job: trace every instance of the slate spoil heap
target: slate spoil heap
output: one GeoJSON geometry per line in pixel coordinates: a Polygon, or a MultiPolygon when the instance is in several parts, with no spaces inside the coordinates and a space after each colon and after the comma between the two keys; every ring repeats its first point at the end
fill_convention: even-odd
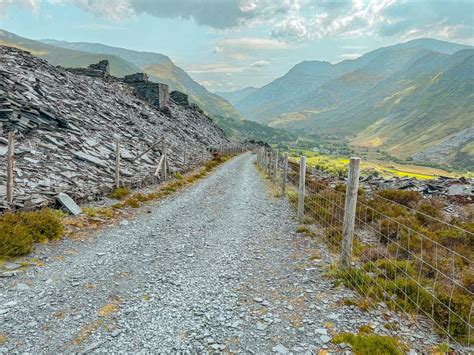
{"type": "Polygon", "coordinates": [[[168,157],[171,172],[183,169],[184,146],[186,146],[186,168],[198,165],[207,147],[229,143],[224,134],[196,105],[184,106],[174,102],[168,95],[166,85],[149,82],[146,76],[136,74],[134,78],[123,79],[111,77],[108,73],[108,63],[103,61],[88,68],[68,69],[52,66],[45,61],[18,49],[0,46],[0,212],[6,208],[7,132],[16,131],[15,150],[15,167],[14,208],[35,208],[51,204],[58,192],[67,192],[77,201],[91,200],[114,189],[115,149],[116,139],[121,138],[121,176],[126,185],[137,185],[151,181],[161,154],[162,142],[168,149],[168,157]],[[134,159],[152,146],[154,147],[139,158],[134,159]],[[126,84],[127,79],[134,84],[126,84]]]}

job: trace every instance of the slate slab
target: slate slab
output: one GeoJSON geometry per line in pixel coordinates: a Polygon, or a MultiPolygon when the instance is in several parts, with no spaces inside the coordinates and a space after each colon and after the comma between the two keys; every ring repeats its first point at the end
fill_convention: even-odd
{"type": "Polygon", "coordinates": [[[74,201],[70,196],[65,193],[59,193],[56,198],[64,208],[68,210],[71,214],[76,215],[80,214],[82,212],[81,209],[74,201]]]}

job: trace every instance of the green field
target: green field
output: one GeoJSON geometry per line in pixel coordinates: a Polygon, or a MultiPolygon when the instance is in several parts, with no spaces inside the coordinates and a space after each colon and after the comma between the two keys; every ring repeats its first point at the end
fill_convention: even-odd
{"type": "MultiPolygon", "coordinates": [[[[461,174],[450,172],[437,168],[423,166],[419,166],[411,164],[403,164],[385,161],[369,160],[362,159],[361,164],[361,174],[366,176],[370,174],[387,178],[396,177],[414,177],[418,179],[433,179],[439,176],[457,177],[461,174]]],[[[307,162],[308,166],[317,168],[328,173],[333,176],[347,176],[347,167],[349,163],[349,158],[344,156],[324,155],[309,150],[299,149],[290,149],[289,154],[293,159],[299,159],[300,154],[308,157],[307,162]]],[[[469,172],[468,176],[473,175],[469,172]]]]}

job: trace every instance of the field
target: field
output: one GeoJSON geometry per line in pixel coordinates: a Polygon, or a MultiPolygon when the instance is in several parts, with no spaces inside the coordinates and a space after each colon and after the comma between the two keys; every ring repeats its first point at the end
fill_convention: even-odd
{"type": "MultiPolygon", "coordinates": [[[[414,177],[418,179],[432,179],[439,176],[456,177],[460,177],[461,174],[447,171],[442,169],[411,164],[403,164],[386,161],[377,160],[377,159],[366,160],[362,157],[361,168],[362,175],[368,175],[370,174],[388,178],[395,177],[414,177]]],[[[349,161],[349,157],[330,155],[324,155],[309,150],[291,149],[289,153],[291,157],[297,157],[300,155],[304,155],[308,157],[307,164],[311,167],[315,167],[328,173],[333,176],[346,175],[347,168],[349,161]]],[[[468,176],[473,175],[468,173],[468,176]]]]}

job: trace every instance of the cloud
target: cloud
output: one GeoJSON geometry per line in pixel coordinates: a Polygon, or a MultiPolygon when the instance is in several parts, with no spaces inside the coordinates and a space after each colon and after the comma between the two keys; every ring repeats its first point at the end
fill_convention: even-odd
{"type": "Polygon", "coordinates": [[[274,22],[271,34],[273,38],[300,40],[312,40],[330,37],[351,38],[358,36],[375,36],[381,38],[412,38],[416,36],[433,36],[448,40],[473,39],[474,27],[474,2],[470,1],[461,2],[447,1],[418,1],[396,0],[378,0],[324,1],[314,2],[303,2],[298,11],[274,22]]]}
{"type": "Polygon", "coordinates": [[[100,16],[115,20],[120,20],[135,15],[145,14],[161,18],[193,19],[198,25],[208,26],[217,29],[233,28],[254,22],[259,23],[270,20],[279,15],[288,13],[298,8],[299,0],[113,0],[113,7],[110,0],[61,0],[75,4],[85,10],[100,16]]]}
{"type": "Polygon", "coordinates": [[[346,60],[348,59],[350,60],[358,58],[362,56],[362,54],[358,53],[347,53],[349,54],[344,54],[337,57],[342,60],[346,60]]]}
{"type": "Polygon", "coordinates": [[[1,16],[5,15],[9,7],[14,6],[25,8],[30,10],[34,12],[37,12],[39,7],[39,1],[37,0],[0,0],[0,16],[1,16]]]}
{"type": "Polygon", "coordinates": [[[237,38],[228,38],[217,41],[214,53],[234,52],[235,51],[241,52],[250,51],[252,52],[256,50],[263,51],[269,51],[274,50],[287,49],[291,47],[288,43],[278,39],[274,39],[261,37],[239,37],[237,38]]]}
{"type": "Polygon", "coordinates": [[[266,60],[259,60],[257,61],[256,61],[249,66],[252,68],[261,68],[267,66],[271,64],[271,62],[266,60]]]}

